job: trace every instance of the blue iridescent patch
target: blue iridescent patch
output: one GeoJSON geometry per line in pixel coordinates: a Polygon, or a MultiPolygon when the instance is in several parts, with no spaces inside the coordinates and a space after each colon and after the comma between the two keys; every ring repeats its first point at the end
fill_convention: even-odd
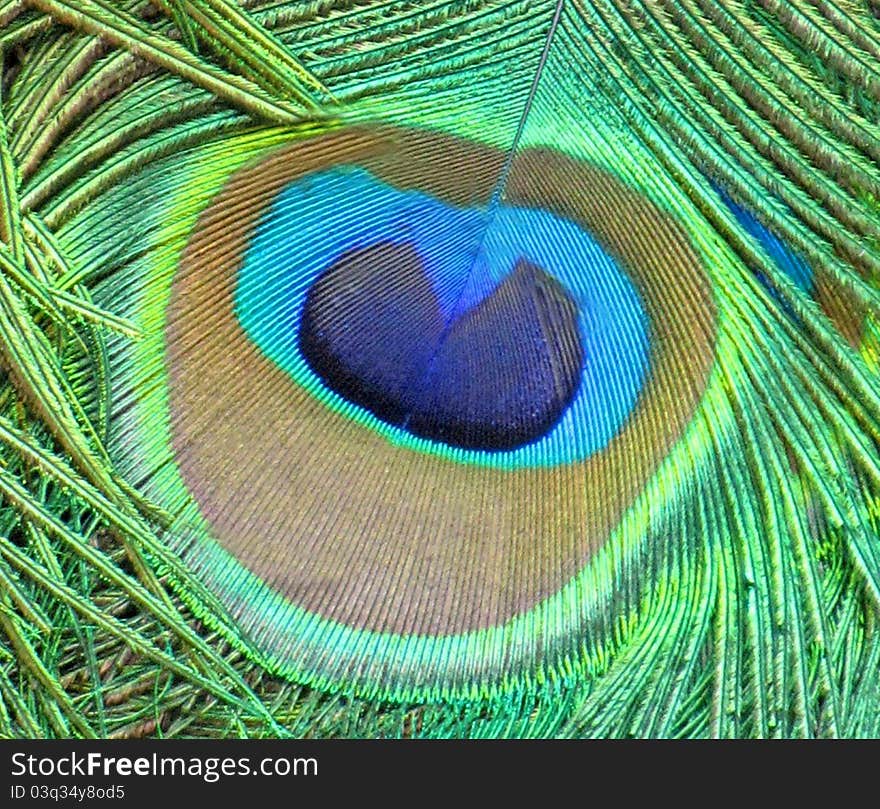
{"type": "MultiPolygon", "coordinates": [[[[424,451],[452,454],[461,462],[503,467],[548,466],[580,460],[604,448],[625,422],[637,401],[649,368],[648,321],[637,292],[623,271],[595,240],[574,223],[541,210],[498,205],[492,209],[455,207],[419,191],[400,191],[356,167],[342,167],[310,175],[285,188],[262,217],[239,269],[235,293],[235,311],[244,330],[263,353],[299,383],[337,409],[385,434],[390,441],[424,451]],[[526,262],[559,284],[576,313],[582,361],[572,399],[545,432],[522,446],[494,450],[454,447],[411,434],[405,424],[390,424],[331,388],[304,355],[299,339],[309,292],[327,270],[357,251],[379,250],[385,244],[414,250],[446,331],[506,291],[503,284],[526,262]]],[[[460,359],[451,368],[464,368],[460,359]]]]}
{"type": "MultiPolygon", "coordinates": [[[[774,233],[760,222],[752,212],[736,203],[719,185],[712,184],[734,216],[745,231],[758,240],[778,269],[784,273],[799,289],[808,294],[812,294],[814,282],[812,268],[803,258],[774,233]]],[[[761,276],[761,281],[767,285],[767,277],[761,276]]],[[[770,292],[774,291],[770,286],[770,292]]]]}

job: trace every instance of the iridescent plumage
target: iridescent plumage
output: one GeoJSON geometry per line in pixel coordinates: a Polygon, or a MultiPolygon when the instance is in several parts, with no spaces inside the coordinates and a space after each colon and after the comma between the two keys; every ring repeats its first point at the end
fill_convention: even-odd
{"type": "MultiPolygon", "coordinates": [[[[252,718],[226,732],[359,735],[844,736],[880,734],[880,561],[876,302],[880,249],[880,33],[868,9],[856,1],[786,3],[763,0],[310,4],[192,0],[110,4],[101,0],[14,0],[0,6],[6,64],[3,89],[0,321],[10,382],[0,432],[9,459],[0,476],[9,529],[0,550],[0,587],[14,616],[46,612],[90,681],[101,657],[90,638],[100,598],[87,576],[96,574],[149,625],[102,618],[101,644],[123,644],[188,683],[189,694],[219,697],[211,722],[243,710],[252,718]],[[154,644],[166,631],[194,660],[173,670],[154,644]],[[88,544],[95,530],[126,551],[127,561],[88,544]],[[205,641],[185,620],[191,611],[211,634],[205,641]]],[[[127,724],[93,688],[94,703],[67,702],[59,684],[50,726],[103,733],[127,724]]],[[[20,642],[12,641],[21,676],[60,682],[62,662],[31,666],[20,642]]],[[[28,706],[7,727],[28,733],[28,706]]]]}

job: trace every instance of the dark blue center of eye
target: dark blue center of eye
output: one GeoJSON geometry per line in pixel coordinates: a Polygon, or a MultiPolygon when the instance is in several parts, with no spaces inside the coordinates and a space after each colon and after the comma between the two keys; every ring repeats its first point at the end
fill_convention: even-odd
{"type": "Polygon", "coordinates": [[[576,394],[582,376],[584,353],[578,326],[578,306],[561,284],[524,257],[490,294],[469,308],[446,319],[416,249],[408,244],[381,242],[343,254],[314,281],[307,294],[299,334],[301,354],[328,387],[382,419],[429,440],[469,449],[507,450],[533,442],[556,424],[576,394]]]}

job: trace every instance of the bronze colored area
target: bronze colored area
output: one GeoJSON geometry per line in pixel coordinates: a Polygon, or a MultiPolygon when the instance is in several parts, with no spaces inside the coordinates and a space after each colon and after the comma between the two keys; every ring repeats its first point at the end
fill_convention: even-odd
{"type": "Polygon", "coordinates": [[[174,451],[184,480],[219,543],[272,588],[312,613],[368,631],[434,635],[456,634],[500,624],[555,593],[579,571],[607,538],[685,429],[703,393],[714,358],[715,312],[710,286],[682,228],[650,202],[602,171],[549,150],[526,150],[511,162],[506,203],[541,207],[578,223],[618,259],[639,291],[650,320],[651,370],[640,397],[625,425],[604,450],[577,464],[510,471],[465,465],[393,445],[378,434],[330,410],[296,384],[248,339],[233,312],[233,291],[244,250],[260,216],[283,186],[310,172],[355,163],[400,189],[420,189],[454,205],[478,205],[487,202],[504,163],[503,153],[441,134],[391,128],[353,128],[293,143],[236,173],[202,216],[182,259],[173,288],[166,329],[174,451]]]}
{"type": "Polygon", "coordinates": [[[814,286],[814,296],[822,310],[831,321],[851,347],[858,350],[863,340],[865,316],[865,307],[850,290],[844,288],[821,272],[816,275],[814,286]]]}

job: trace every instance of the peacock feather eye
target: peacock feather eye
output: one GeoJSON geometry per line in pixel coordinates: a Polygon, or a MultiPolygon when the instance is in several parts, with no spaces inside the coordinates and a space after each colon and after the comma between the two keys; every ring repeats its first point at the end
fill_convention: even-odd
{"type": "MultiPolygon", "coordinates": [[[[519,677],[570,648],[571,628],[586,620],[565,590],[609,543],[621,520],[694,417],[714,362],[716,305],[701,260],[676,220],[607,172],[551,149],[525,149],[507,164],[504,153],[468,140],[426,130],[361,126],[295,140],[237,169],[200,215],[175,271],[164,323],[173,460],[211,539],[243,570],[237,577],[206,563],[204,569],[256,642],[284,665],[326,679],[392,690],[416,664],[434,674],[421,688],[448,687],[468,674],[491,683],[509,675],[512,647],[519,677]],[[331,638],[345,638],[343,659],[321,655],[331,638]],[[494,194],[504,173],[505,192],[494,194]]],[[[208,557],[199,542],[185,552],[196,566],[208,557]]]]}
{"type": "Polygon", "coordinates": [[[176,734],[419,736],[878,736],[880,729],[880,42],[871,3],[768,0],[486,0],[413,2],[249,0],[14,0],[0,10],[0,736],[176,734]]]}

